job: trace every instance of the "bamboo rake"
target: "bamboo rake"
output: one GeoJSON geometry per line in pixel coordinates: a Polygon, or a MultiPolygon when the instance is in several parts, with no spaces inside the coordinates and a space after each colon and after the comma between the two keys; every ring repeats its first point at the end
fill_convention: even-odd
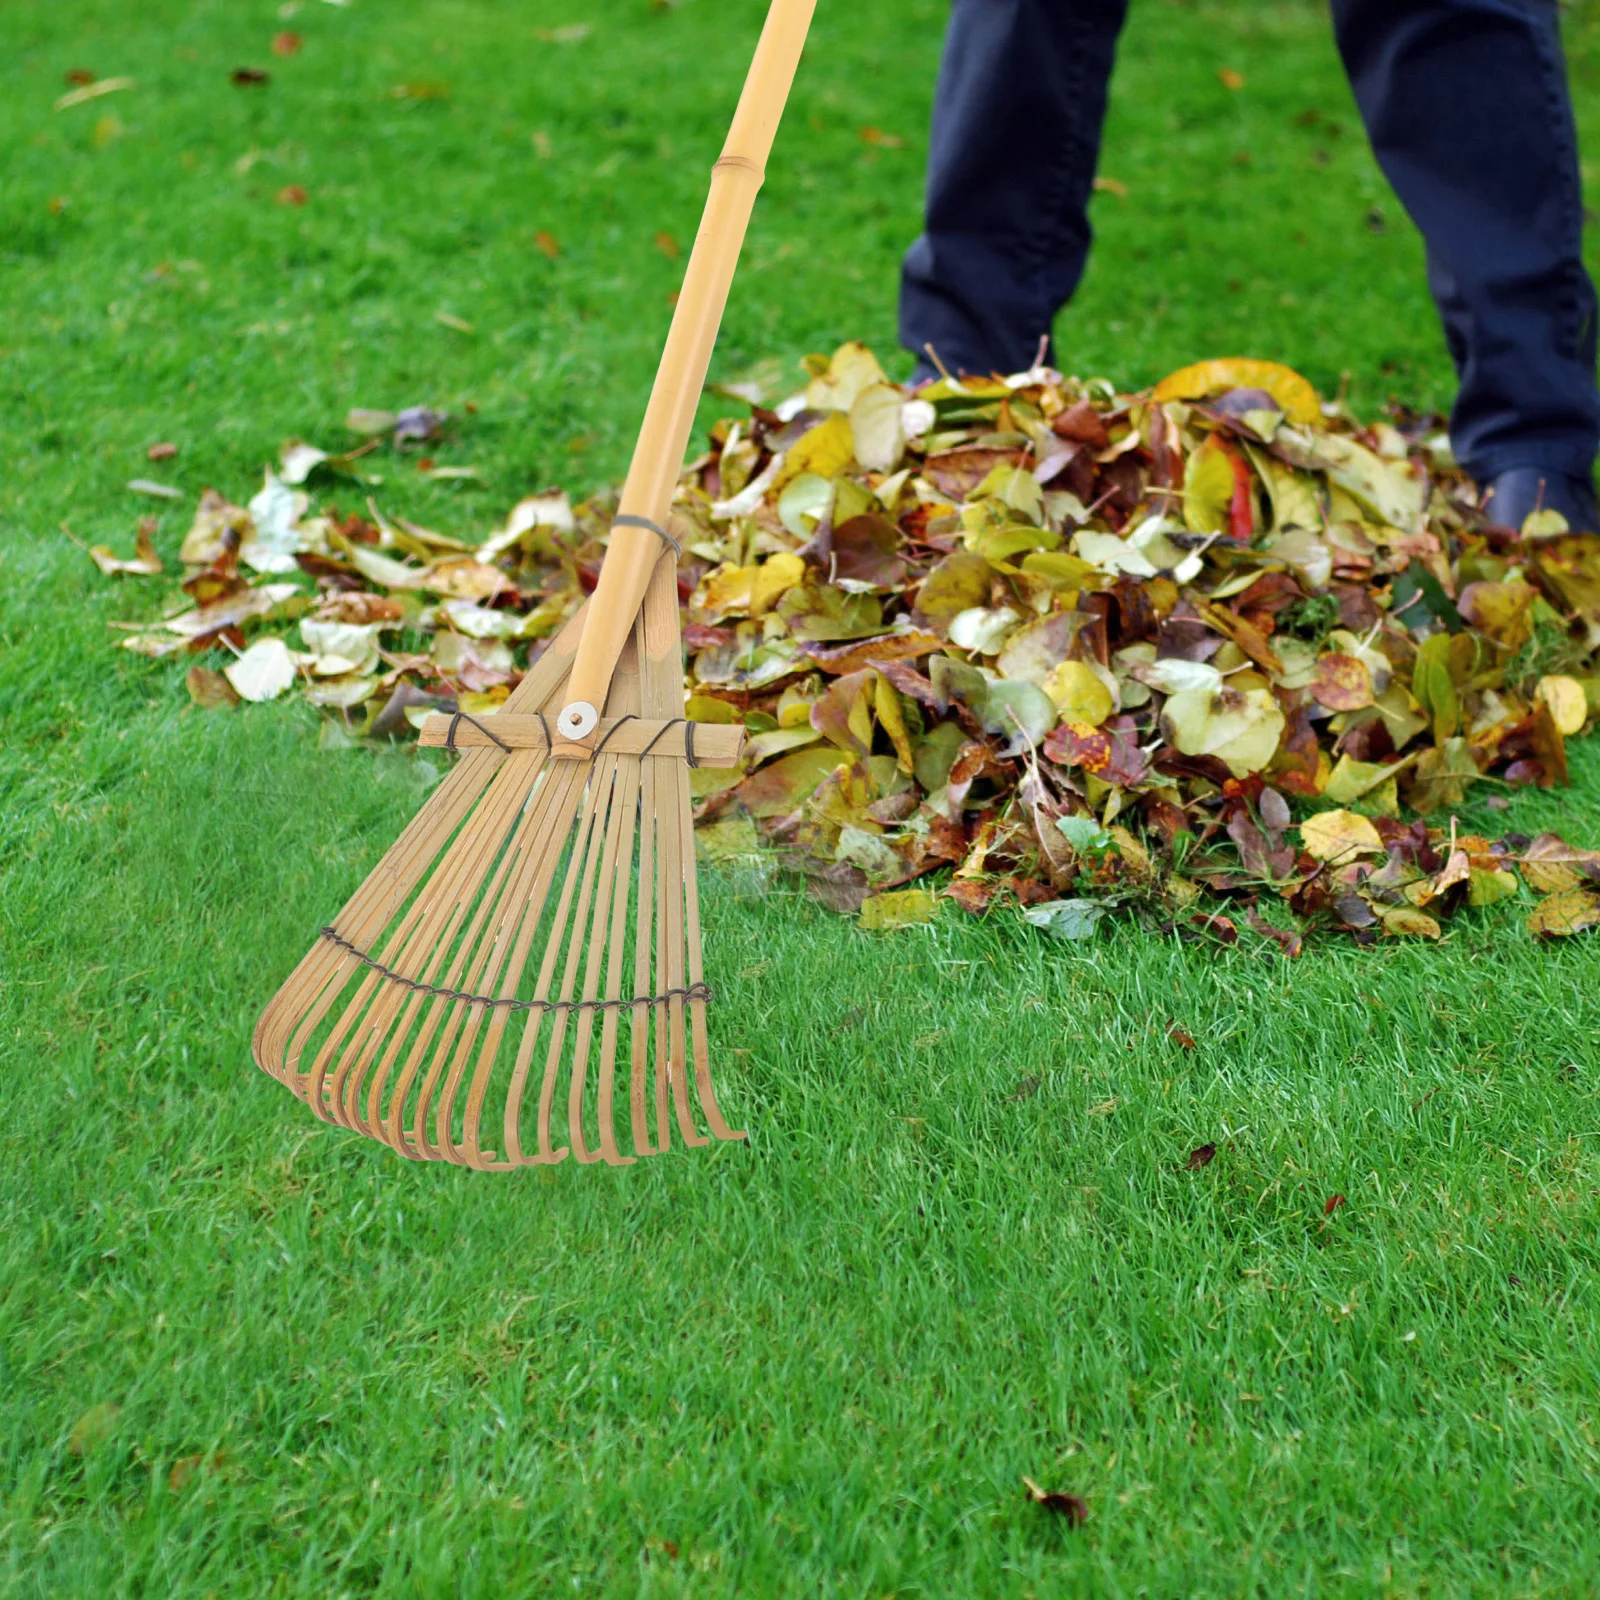
{"type": "Polygon", "coordinates": [[[685,721],[674,540],[666,529],[674,487],[750,215],[816,0],[773,0],[727,142],[718,162],[595,591],[492,718],[437,715],[424,726],[421,742],[461,752],[457,764],[272,999],[255,1027],[253,1057],[325,1119],[385,1143],[404,1156],[498,1170],[565,1159],[619,1165],[684,1144],[743,1138],[720,1113],[710,1071],[689,767],[735,763],[744,730],[685,721]],[[568,1142],[556,1144],[552,1118],[564,1097],[568,1142]],[[619,1092],[626,1105],[628,1154],[618,1140],[619,1092]],[[619,1057],[627,1061],[626,1091],[617,1082],[619,1057]]]}

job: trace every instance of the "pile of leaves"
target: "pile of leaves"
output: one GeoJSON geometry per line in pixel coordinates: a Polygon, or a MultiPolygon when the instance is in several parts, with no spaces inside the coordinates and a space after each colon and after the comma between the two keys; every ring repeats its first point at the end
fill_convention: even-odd
{"type": "MultiPolygon", "coordinates": [[[[1126,905],[1188,937],[1234,940],[1242,922],[1293,953],[1307,928],[1438,937],[1441,915],[1533,891],[1532,930],[1564,934],[1600,923],[1600,855],[1545,837],[1465,835],[1450,814],[1475,790],[1565,783],[1566,744],[1600,709],[1600,538],[1540,512],[1519,530],[1493,525],[1451,459],[1437,420],[1401,412],[1367,427],[1287,368],[1264,361],[1207,361],[1134,396],[1039,367],[1010,377],[947,379],[910,391],[889,382],[869,349],[850,344],[806,363],[806,388],[771,406],[757,389],[720,389],[744,413],[712,428],[709,451],[686,467],[675,504],[690,716],[746,724],[751,736],[740,768],[694,773],[703,842],[712,856],[747,855],[759,839],[804,873],[819,896],[879,927],[924,919],[947,897],[972,913],[1009,899],[1048,933],[1082,938],[1110,906],[1126,905]]],[[[339,456],[294,441],[245,507],[207,490],[182,548],[183,606],[122,642],[148,655],[229,648],[227,665],[190,668],[190,693],[209,706],[297,691],[329,711],[334,742],[396,735],[437,706],[490,714],[596,581],[613,501],[530,495],[489,536],[462,540],[380,512],[339,510],[381,449],[439,449],[448,419],[420,411],[351,414],[368,444],[339,456]]],[[[93,551],[104,571],[154,572],[161,560],[146,536],[132,563],[93,551]]]]}

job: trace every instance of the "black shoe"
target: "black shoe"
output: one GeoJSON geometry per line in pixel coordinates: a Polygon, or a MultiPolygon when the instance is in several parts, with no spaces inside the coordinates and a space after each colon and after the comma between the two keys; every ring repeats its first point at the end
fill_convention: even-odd
{"type": "Polygon", "coordinates": [[[1600,512],[1592,481],[1536,467],[1516,467],[1498,474],[1484,487],[1479,505],[1496,525],[1520,530],[1527,517],[1537,510],[1552,510],[1563,514],[1572,532],[1600,532],[1600,512]]]}

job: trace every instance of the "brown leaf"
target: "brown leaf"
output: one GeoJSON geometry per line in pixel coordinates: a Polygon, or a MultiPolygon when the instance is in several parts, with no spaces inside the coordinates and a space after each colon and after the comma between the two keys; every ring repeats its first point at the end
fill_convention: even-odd
{"type": "Polygon", "coordinates": [[[230,76],[230,82],[236,87],[262,87],[270,83],[270,74],[262,69],[250,67],[240,67],[233,70],[230,76]]]}
{"type": "Polygon", "coordinates": [[[108,546],[91,546],[89,553],[100,571],[107,575],[151,576],[160,574],[164,569],[162,561],[153,544],[152,535],[158,525],[158,518],[141,518],[136,531],[136,553],[132,559],[118,559],[108,546]]]}
{"type": "Polygon", "coordinates": [[[290,31],[281,31],[273,37],[271,47],[274,54],[283,57],[293,56],[299,52],[303,43],[301,34],[290,31]]]}
{"type": "Polygon", "coordinates": [[[541,229],[537,231],[534,237],[535,247],[548,258],[553,259],[557,258],[561,253],[560,246],[554,236],[546,230],[541,229]]]}
{"type": "Polygon", "coordinates": [[[1049,1511],[1062,1516],[1073,1526],[1081,1526],[1087,1521],[1089,1513],[1087,1504],[1083,1499],[1073,1494],[1055,1491],[1046,1491],[1025,1474],[1022,1478],[1028,1499],[1049,1511]]]}
{"type": "Polygon", "coordinates": [[[290,184],[279,189],[274,196],[277,204],[297,207],[305,205],[308,199],[308,192],[303,186],[296,184],[290,184]]]}
{"type": "Polygon", "coordinates": [[[681,253],[681,247],[676,239],[670,232],[660,231],[655,234],[654,242],[657,249],[669,259],[677,259],[681,253]]]}
{"type": "Polygon", "coordinates": [[[1201,1170],[1213,1161],[1217,1152],[1216,1143],[1207,1143],[1192,1150],[1184,1165],[1184,1170],[1191,1172],[1201,1170]]]}
{"type": "Polygon", "coordinates": [[[1347,654],[1329,653],[1318,658],[1310,687],[1313,697],[1328,710],[1346,712],[1362,709],[1374,702],[1374,690],[1370,671],[1363,661],[1347,654]]]}
{"type": "Polygon", "coordinates": [[[1184,1049],[1193,1050],[1198,1048],[1197,1042],[1191,1033],[1175,1022],[1168,1025],[1167,1036],[1184,1049]]]}
{"type": "Polygon", "coordinates": [[[149,446],[146,453],[149,460],[153,461],[160,461],[175,458],[179,451],[178,444],[167,442],[159,442],[149,446]]]}
{"type": "Polygon", "coordinates": [[[1324,1208],[1324,1216],[1330,1216],[1346,1204],[1346,1197],[1342,1194],[1334,1194],[1325,1201],[1324,1208]]]}
{"type": "Polygon", "coordinates": [[[201,665],[189,667],[185,681],[192,703],[207,709],[230,708],[240,704],[240,697],[224,673],[201,665]]]}
{"type": "Polygon", "coordinates": [[[1026,1100],[1037,1094],[1041,1086],[1039,1078],[1033,1074],[1022,1079],[1013,1093],[1004,1098],[1009,1102],[1018,1102],[1026,1100]]]}

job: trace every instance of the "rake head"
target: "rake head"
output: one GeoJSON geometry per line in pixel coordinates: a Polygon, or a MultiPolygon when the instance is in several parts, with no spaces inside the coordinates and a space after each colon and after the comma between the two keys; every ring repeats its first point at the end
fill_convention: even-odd
{"type": "MultiPolygon", "coordinates": [[[[322,1118],[379,1140],[406,1157],[498,1170],[565,1159],[622,1164],[670,1149],[673,1125],[686,1145],[739,1137],[718,1109],[710,1073],[688,769],[690,763],[732,765],[743,730],[692,726],[679,716],[643,716],[637,647],[631,645],[619,668],[591,751],[551,743],[549,707],[560,703],[564,673],[535,709],[529,703],[562,669],[557,641],[500,714],[479,724],[446,715],[429,720],[421,741],[464,751],[458,764],[292,974],[259,1020],[252,1045],[257,1064],[288,1086],[322,1118]],[[556,1144],[551,1122],[564,1100],[567,1142],[556,1144]],[[627,1104],[624,1141],[618,1138],[619,1098],[627,1104]]],[[[682,693],[674,651],[673,683],[647,671],[643,698],[668,702],[682,693]]]]}

